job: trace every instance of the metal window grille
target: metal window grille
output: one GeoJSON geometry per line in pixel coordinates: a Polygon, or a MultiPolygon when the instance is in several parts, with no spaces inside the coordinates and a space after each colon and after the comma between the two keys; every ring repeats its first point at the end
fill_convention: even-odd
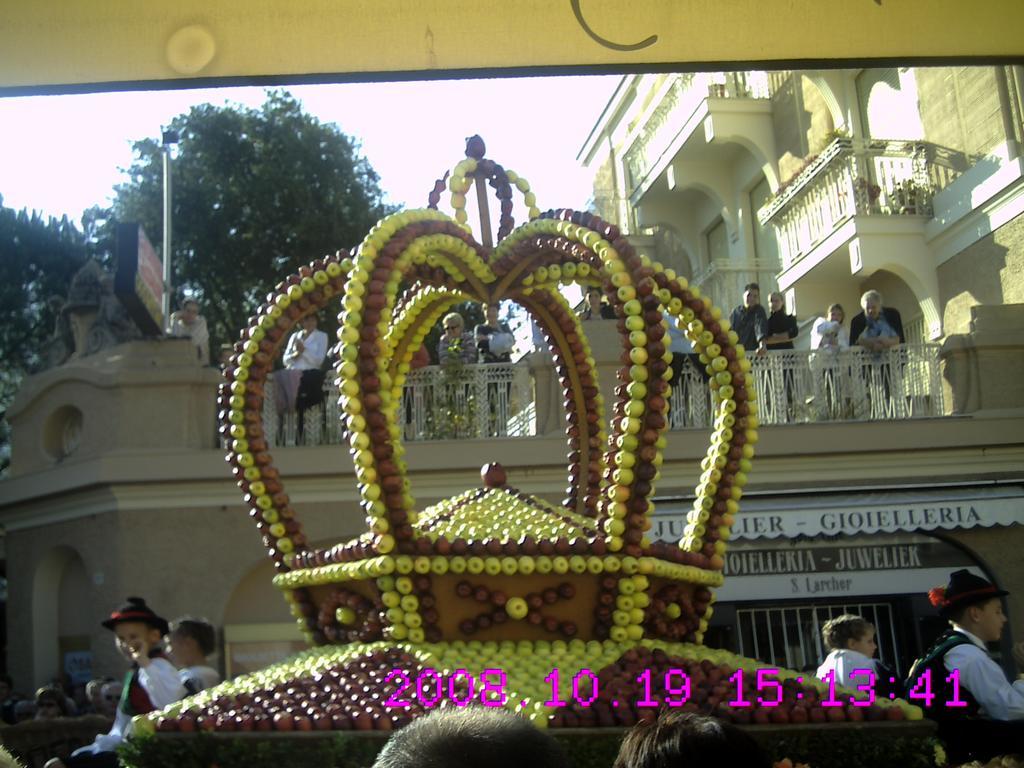
{"type": "Polygon", "coordinates": [[[821,635],[822,625],[831,618],[847,613],[859,615],[875,626],[878,657],[882,662],[896,668],[900,654],[894,625],[891,605],[887,603],[847,603],[828,605],[801,605],[781,607],[736,609],[740,655],[750,657],[785,668],[801,671],[814,671],[827,654],[821,635]]]}

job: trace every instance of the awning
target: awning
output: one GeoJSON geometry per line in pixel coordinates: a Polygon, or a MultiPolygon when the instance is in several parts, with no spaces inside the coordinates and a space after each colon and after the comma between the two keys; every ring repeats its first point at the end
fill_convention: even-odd
{"type": "MultiPolygon", "coordinates": [[[[868,534],[962,529],[1024,523],[1024,484],[1009,484],[905,490],[869,490],[839,493],[820,492],[783,495],[751,495],[744,497],[732,531],[732,540],[745,540],[868,534]]],[[[677,498],[657,500],[650,537],[656,540],[677,541],[681,536],[692,499],[677,498]]]]}

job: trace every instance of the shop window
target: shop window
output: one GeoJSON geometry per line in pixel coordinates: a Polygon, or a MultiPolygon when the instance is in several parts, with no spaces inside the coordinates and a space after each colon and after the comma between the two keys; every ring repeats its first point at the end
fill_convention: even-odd
{"type": "Polygon", "coordinates": [[[831,618],[846,613],[862,616],[875,626],[879,660],[897,669],[900,655],[893,619],[892,605],[888,603],[849,603],[847,604],[801,605],[767,608],[740,608],[736,611],[740,655],[754,658],[784,668],[813,673],[827,654],[821,638],[821,626],[831,618]]]}

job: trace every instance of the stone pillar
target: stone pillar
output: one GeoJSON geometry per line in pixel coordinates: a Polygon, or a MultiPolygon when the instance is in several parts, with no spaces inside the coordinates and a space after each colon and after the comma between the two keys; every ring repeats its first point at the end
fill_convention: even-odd
{"type": "Polygon", "coordinates": [[[1024,304],[1004,305],[979,305],[971,308],[970,333],[947,336],[941,352],[947,399],[954,414],[965,414],[985,411],[1024,408],[1024,304]]]}
{"type": "MultiPolygon", "coordinates": [[[[565,428],[565,412],[561,387],[550,356],[545,350],[529,355],[529,363],[535,390],[537,435],[560,434],[565,428]]],[[[582,322],[581,326],[587,338],[597,368],[598,384],[607,409],[613,402],[616,383],[616,372],[621,365],[622,341],[614,320],[594,320],[582,322]]],[[[606,412],[606,421],[610,414],[606,412]]]]}

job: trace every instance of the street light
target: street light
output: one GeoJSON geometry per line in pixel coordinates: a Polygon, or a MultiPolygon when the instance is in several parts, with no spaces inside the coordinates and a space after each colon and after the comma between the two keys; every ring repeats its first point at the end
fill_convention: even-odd
{"type": "Polygon", "coordinates": [[[162,133],[163,178],[163,285],[162,308],[165,330],[169,328],[171,311],[172,279],[171,267],[172,263],[171,253],[172,211],[171,207],[172,189],[171,164],[171,147],[179,142],[179,135],[177,131],[165,129],[162,133]]]}

